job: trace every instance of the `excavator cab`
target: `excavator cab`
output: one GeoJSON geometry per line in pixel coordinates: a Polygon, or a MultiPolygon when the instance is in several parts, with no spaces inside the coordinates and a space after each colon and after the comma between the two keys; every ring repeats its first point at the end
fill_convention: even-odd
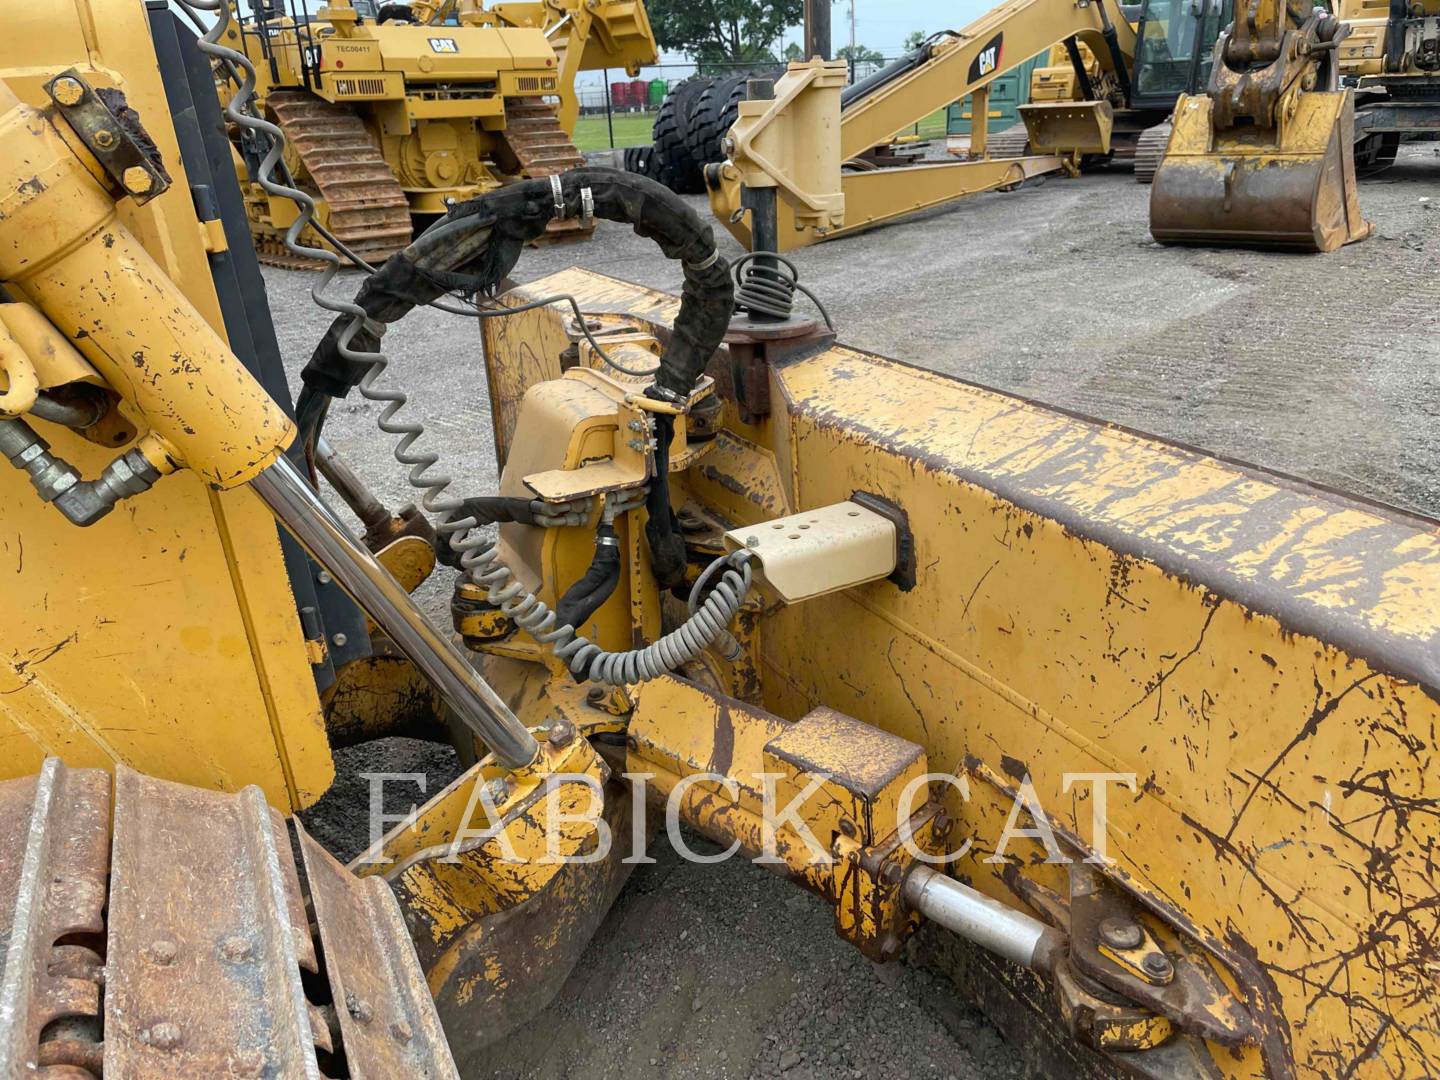
{"type": "Polygon", "coordinates": [[[1169,108],[1180,93],[1194,93],[1208,76],[1218,35],[1231,18],[1232,0],[1147,0],[1139,10],[1137,26],[1137,47],[1132,85],[1131,106],[1136,109],[1169,108]]]}
{"type": "Polygon", "coordinates": [[[1322,252],[1368,237],[1371,228],[1361,215],[1356,195],[1353,92],[1339,89],[1339,47],[1350,27],[1319,9],[1282,5],[1276,0],[1258,0],[1218,37],[1206,94],[1183,94],[1176,103],[1169,143],[1154,180],[1150,208],[1151,234],[1162,243],[1257,247],[1322,252]]]}

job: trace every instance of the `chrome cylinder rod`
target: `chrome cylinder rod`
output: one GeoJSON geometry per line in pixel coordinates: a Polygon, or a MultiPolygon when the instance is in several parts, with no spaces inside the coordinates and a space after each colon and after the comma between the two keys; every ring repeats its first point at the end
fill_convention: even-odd
{"type": "Polygon", "coordinates": [[[1047,971],[1067,944],[1064,935],[1036,919],[1015,910],[925,865],[915,865],[905,880],[902,894],[908,906],[939,925],[976,944],[1013,962],[1038,971],[1047,971]]]}
{"type": "Polygon", "coordinates": [[[277,519],[437,689],[445,701],[506,767],[513,769],[527,767],[539,753],[534,738],[493,689],[476,672],[459,648],[431,625],[402,586],[350,532],[287,458],[281,458],[250,482],[277,519]]]}

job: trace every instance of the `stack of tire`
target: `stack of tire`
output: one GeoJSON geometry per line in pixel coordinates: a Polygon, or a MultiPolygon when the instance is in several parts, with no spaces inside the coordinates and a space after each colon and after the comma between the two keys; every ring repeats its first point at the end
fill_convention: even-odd
{"type": "Polygon", "coordinates": [[[747,73],[718,78],[695,76],[675,86],[664,100],[652,127],[652,145],[627,148],[624,153],[624,165],[627,170],[651,177],[679,194],[699,194],[705,191],[703,171],[705,165],[723,161],[722,139],[736,120],[739,102],[745,97],[747,80],[753,76],[747,73]]]}

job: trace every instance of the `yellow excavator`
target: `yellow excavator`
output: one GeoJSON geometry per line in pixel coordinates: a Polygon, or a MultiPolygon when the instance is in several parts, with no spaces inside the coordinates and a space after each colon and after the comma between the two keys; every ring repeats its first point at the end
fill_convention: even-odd
{"type": "Polygon", "coordinates": [[[1154,178],[1150,204],[1150,232],[1162,243],[1251,246],[1325,252],[1366,238],[1372,232],[1358,204],[1354,151],[1355,115],[1353,91],[1340,88],[1340,49],[1351,31],[1348,24],[1318,8],[1279,0],[1253,0],[1218,40],[1206,94],[1183,95],[1177,102],[1168,147],[1154,178]]]}
{"type": "Polygon", "coordinates": [[[1340,46],[1341,81],[1356,89],[1356,170],[1362,176],[1381,171],[1393,163],[1404,137],[1440,134],[1440,3],[1435,0],[1342,0],[1337,12],[1351,30],[1340,46]]]}
{"type": "MultiPolygon", "coordinates": [[[[695,209],[649,179],[598,168],[514,183],[465,202],[343,296],[323,277],[316,298],[336,318],[315,349],[292,407],[223,130],[267,123],[232,100],[221,119],[211,64],[247,69],[217,0],[179,0],[206,30],[197,42],[161,0],[34,0],[7,16],[0,75],[0,772],[0,1076],[472,1078],[520,1071],[485,1046],[534,1019],[564,980],[660,820],[686,825],[820,898],[841,938],[876,963],[894,962],[918,932],[946,945],[960,985],[1038,1056],[1039,1075],[1248,1080],[1321,1076],[1427,1078],[1440,1073],[1435,994],[1437,784],[1432,745],[1440,725],[1440,524],[843,346],[843,306],[799,311],[774,252],[726,261],[695,209]],[[405,404],[405,370],[381,346],[423,304],[481,326],[471,346],[486,372],[500,472],[498,490],[475,495],[405,404]],[[333,748],[400,733],[452,745],[465,770],[343,867],[294,818],[332,785],[333,748]],[[488,299],[551,220],[603,217],[633,225],[685,277],[679,298],[576,267],[488,299]],[[419,496],[419,508],[390,513],[325,440],[330,407],[355,393],[379,409],[378,431],[419,496]],[[451,627],[426,620],[410,593],[434,573],[451,577],[451,627]]],[[[337,254],[298,243],[314,211],[299,191],[297,253],[338,266],[337,254]]]]}
{"type": "Polygon", "coordinates": [[[714,214],[745,245],[751,234],[746,190],[772,187],[780,193],[778,235],[758,246],[781,251],[862,230],[903,215],[981,191],[1007,189],[1037,175],[1119,157],[1158,158],[1168,132],[1165,125],[1179,92],[1192,87],[1208,64],[1228,6],[1219,1],[1150,0],[1134,9],[1109,0],[1079,4],[1050,0],[1010,0],[962,29],[936,34],[909,55],[849,87],[843,65],[796,61],[772,87],[758,84],[762,97],[743,104],[725,143],[729,160],[708,169],[707,185],[714,214]],[[1042,53],[1051,62],[1033,75],[1043,90],[1019,109],[1023,124],[991,135],[985,123],[974,124],[964,161],[941,163],[876,152],[931,112],[972,94],[972,116],[987,119],[989,85],[1000,76],[1042,53]]]}
{"type": "MultiPolygon", "coordinates": [[[[334,0],[312,17],[305,5],[258,0],[251,15],[242,17],[239,0],[226,0],[233,9],[226,44],[246,54],[256,75],[247,86],[229,66],[216,68],[222,98],[254,95],[256,109],[284,134],[289,185],[298,185],[314,198],[319,222],[349,249],[375,265],[410,242],[413,221],[429,222],[451,202],[470,198],[517,177],[546,177],[582,163],[571,137],[579,110],[574,81],[580,71],[614,67],[632,72],[656,60],[656,44],[641,0],[518,2],[485,7],[477,0],[429,0],[381,4],[334,0]]],[[[260,164],[272,146],[269,132],[233,131],[253,234],[264,261],[284,266],[316,266],[288,251],[283,240],[297,213],[289,199],[258,182],[260,164]]],[[[559,232],[589,233],[572,223],[559,232]]],[[[305,243],[324,242],[312,231],[305,243]]]]}

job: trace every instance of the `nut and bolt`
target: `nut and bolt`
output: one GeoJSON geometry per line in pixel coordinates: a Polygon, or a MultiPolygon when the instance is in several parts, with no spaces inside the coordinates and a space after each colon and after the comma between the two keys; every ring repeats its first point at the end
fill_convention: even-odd
{"type": "Polygon", "coordinates": [[[152,962],[160,966],[167,966],[174,962],[178,954],[176,943],[167,939],[159,939],[151,944],[148,951],[149,956],[152,962]]]}
{"type": "Polygon", "coordinates": [[[856,834],[857,830],[855,824],[847,818],[840,821],[840,830],[845,836],[853,838],[856,834]]]}
{"type": "Polygon", "coordinates": [[[1099,934],[1103,943],[1113,949],[1122,950],[1130,950],[1140,947],[1144,940],[1142,928],[1132,920],[1119,917],[1108,917],[1100,923],[1099,934]]]}
{"type": "Polygon", "coordinates": [[[1173,976],[1174,972],[1173,966],[1169,960],[1163,953],[1154,952],[1146,955],[1141,962],[1141,968],[1148,975],[1158,980],[1167,981],[1173,976]]]}
{"type": "Polygon", "coordinates": [[[333,579],[328,571],[322,570],[317,575],[317,582],[322,585],[328,585],[332,583],[333,579]]]}
{"type": "Polygon", "coordinates": [[[402,1043],[408,1043],[413,1037],[413,1030],[410,1024],[404,1020],[400,1020],[391,1025],[390,1031],[393,1037],[398,1041],[402,1043]]]}
{"type": "Polygon", "coordinates": [[[498,778],[490,781],[486,786],[485,792],[493,803],[498,804],[504,801],[509,794],[509,787],[504,779],[498,778]]]}
{"type": "Polygon", "coordinates": [[[575,732],[573,725],[565,720],[559,720],[552,723],[549,728],[547,738],[551,746],[562,747],[569,744],[573,739],[575,732]]]}
{"type": "Polygon", "coordinates": [[[890,862],[883,865],[880,875],[880,880],[884,885],[893,887],[900,882],[902,875],[902,870],[898,863],[890,862]]]}
{"type": "Polygon", "coordinates": [[[346,634],[342,633],[337,633],[332,636],[331,640],[335,647],[340,648],[344,647],[348,642],[348,638],[346,634]]]}
{"type": "Polygon", "coordinates": [[[72,106],[81,101],[84,95],[84,87],[78,80],[68,77],[64,77],[56,80],[52,85],[52,97],[60,104],[64,106],[72,106]]]}
{"type": "Polygon", "coordinates": [[[114,132],[106,128],[101,128],[94,131],[93,138],[96,145],[102,149],[108,149],[114,146],[116,142],[116,137],[114,132]]]}
{"type": "Polygon", "coordinates": [[[630,431],[638,433],[644,431],[644,425],[637,419],[631,419],[627,426],[630,431]]]}
{"type": "Polygon", "coordinates": [[[140,195],[148,193],[153,187],[154,180],[150,173],[138,166],[131,166],[122,173],[122,183],[127,192],[133,195],[140,195]]]}
{"type": "Polygon", "coordinates": [[[586,698],[587,703],[591,705],[597,705],[604,701],[607,692],[601,687],[593,687],[587,691],[586,698]]]}

